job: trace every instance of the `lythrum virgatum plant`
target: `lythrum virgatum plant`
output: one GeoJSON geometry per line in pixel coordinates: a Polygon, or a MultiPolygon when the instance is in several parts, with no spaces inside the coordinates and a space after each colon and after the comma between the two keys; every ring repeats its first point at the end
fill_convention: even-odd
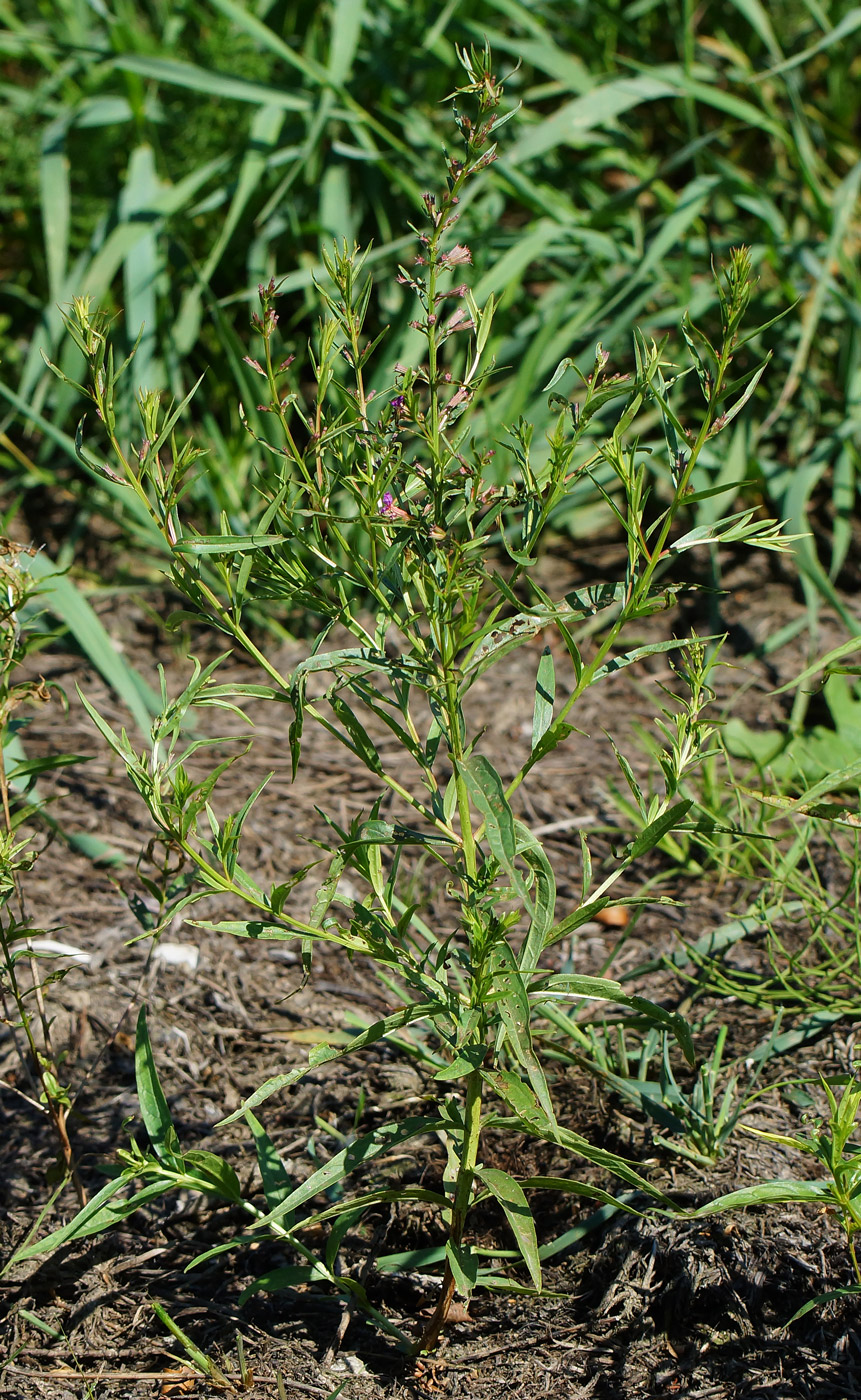
{"type": "MultiPolygon", "coordinates": [[[[703,677],[709,663],[701,643],[672,640],[624,647],[629,626],[673,604],[677,589],[665,579],[676,555],[699,544],[731,539],[779,550],[779,527],[746,512],[685,532],[698,454],[740,410],[760,378],[761,365],[734,382],[730,373],[752,287],[748,256],[736,250],[719,284],[724,338],[715,347],[690,323],[685,331],[704,400],[699,422],[682,424],[670,404],[676,375],[659,346],[637,338],[633,375],[611,374],[601,347],[573,399],[553,393],[554,426],[539,448],[522,419],[481,445],[471,435],[471,414],[494,367],[484,357],[495,306],[479,306],[463,279],[472,257],[454,232],[462,190],[493,161],[501,91],[485,51],[462,54],[467,80],[455,97],[461,154],[449,157],[443,191],[426,196],[415,264],[399,274],[416,299],[414,364],[394,367],[391,392],[372,397],[365,388],[370,357],[383,352],[362,333],[373,285],[359,252],[340,245],[328,255],[323,317],[308,359],[316,391],[308,396],[279,344],[276,284],[261,287],[256,357],[279,480],[250,535],[200,536],[179,509],[198,452],[172,437],[179,409],[142,392],[143,441],[131,454],[118,439],[112,403],[117,376],[104,321],[78,300],[69,324],[91,367],[87,386],[113,453],[103,471],[135,492],[170,545],[175,588],[261,668],[259,685],[220,685],[216,663],[195,670],[186,692],[165,704],[143,754],[88,707],[105,739],[121,757],[165,842],[195,869],[198,884],[184,902],[219,893],[245,903],[244,919],[195,922],[245,938],[298,940],[307,967],[320,940],[372,961],[397,1008],[341,1048],[318,1044],[305,1063],[269,1080],[224,1122],[246,1116],[257,1150],[266,1205],[244,1198],[232,1168],[210,1152],[182,1152],[156,1072],[142,1009],[136,1059],[141,1108],[152,1150],[123,1152],[124,1169],[77,1218],[29,1253],[104,1227],[165,1190],[189,1187],[234,1202],[247,1214],[249,1230],[229,1245],[273,1235],[300,1260],[258,1281],[259,1288],[325,1280],[409,1345],[434,1347],[456,1293],[507,1285],[470,1240],[467,1221],[476,1202],[493,1199],[503,1211],[536,1290],[542,1267],[529,1193],[550,1188],[607,1203],[609,1194],[577,1179],[519,1178],[483,1163],[483,1134],[490,1127],[549,1141],[608,1171],[637,1192],[666,1201],[629,1163],[560,1124],[530,1026],[545,1004],[591,998],[617,1004],[671,1031],[692,1061],[691,1034],[682,1018],[627,992],[611,979],[552,973],[544,955],[612,901],[622,874],[666,835],[699,820],[680,788],[710,746],[698,683],[666,732],[663,792],[647,796],[642,830],[598,879],[583,839],[581,901],[574,913],[557,919],[554,872],[546,852],[514,806],[518,787],[571,732],[580,697],[609,674],[656,652],[685,651],[684,674],[703,677]],[[207,741],[182,742],[183,719],[196,706],[236,707],[251,698],[270,702],[284,718],[295,773],[301,768],[303,727],[318,723],[373,775],[380,799],[346,831],[331,818],[324,865],[286,872],[266,889],[241,862],[242,831],[261,789],[228,817],[216,815],[215,792],[224,764],[194,779],[187,762],[205,757],[207,741]],[[433,1075],[424,1115],[388,1121],[349,1144],[298,1186],[290,1180],[254,1110],[318,1066],[410,1032],[416,1026],[433,1075]],[[340,1242],[366,1211],[384,1201],[431,1201],[448,1234],[437,1306],[419,1339],[408,1338],[371,1305],[361,1280],[338,1268],[340,1242]],[[543,535],[579,477],[608,464],[617,484],[606,496],[628,540],[625,576],[560,598],[549,597],[534,574],[543,535]],[[530,753],[507,785],[482,749],[483,730],[467,704],[476,681],[505,656],[549,629],[556,629],[570,658],[574,682],[560,695],[550,649],[538,662],[530,753]],[[307,1215],[314,1199],[387,1151],[432,1132],[446,1140],[449,1161],[440,1185],[363,1189],[307,1215]],[[307,612],[321,629],[307,658],[286,675],[243,623],[251,599],[307,612]],[[410,901],[410,850],[433,864],[451,906],[443,927],[430,926],[410,901]],[[665,498],[649,497],[646,447],[665,461],[665,498]],[[636,424],[646,409],[664,424],[661,441],[640,445],[636,424]],[[296,913],[295,887],[316,880],[309,914],[296,913]],[[587,653],[578,646],[578,629],[607,619],[587,653]],[[331,1227],[323,1253],[313,1250],[306,1231],[325,1222],[331,1227]],[[376,724],[396,740],[396,758],[383,753],[371,735],[376,724]],[[334,626],[350,641],[327,648],[334,626]]],[[[565,360],[547,390],[575,366],[565,360]]]]}

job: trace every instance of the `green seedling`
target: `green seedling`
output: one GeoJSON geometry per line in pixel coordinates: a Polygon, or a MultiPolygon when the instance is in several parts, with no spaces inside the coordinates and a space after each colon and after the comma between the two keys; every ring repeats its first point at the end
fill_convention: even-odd
{"type": "Polygon", "coordinates": [[[182,1346],[186,1357],[197,1372],[215,1386],[236,1393],[236,1387],[211,1358],[206,1355],[171,1317],[165,1308],[155,1300],[151,1300],[151,1306],[159,1320],[182,1346]]]}
{"type": "Polygon", "coordinates": [[[827,1292],[809,1301],[792,1316],[790,1323],[831,1299],[861,1294],[861,1269],[856,1251],[855,1238],[861,1226],[861,1145],[851,1140],[858,1130],[861,1087],[853,1074],[820,1079],[828,1104],[828,1118],[812,1123],[805,1133],[796,1135],[775,1134],[743,1124],[744,1129],[758,1137],[790,1148],[814,1159],[827,1173],[825,1179],[802,1181],[778,1179],[740,1190],[718,1198],[695,1212],[698,1217],[760,1204],[791,1203],[814,1203],[831,1209],[841,1220],[856,1281],[852,1285],[827,1292]],[[843,1087],[839,1101],[834,1090],[843,1087]]]}
{"type": "Polygon", "coordinates": [[[711,1054],[696,1070],[690,1089],[680,1085],[672,1064],[670,1039],[654,1027],[641,1036],[633,1034],[630,1022],[594,1024],[579,1022],[572,1016],[545,1008],[544,1014],[550,1023],[549,1033],[536,1033],[546,1054],[576,1064],[589,1075],[600,1079],[622,1100],[639,1108],[661,1131],[653,1135],[653,1142],[700,1165],[713,1166],[724,1154],[743,1114],[749,1107],[762,1063],[749,1075],[745,1092],[739,1093],[739,1075],[734,1069],[728,1077],[722,1073],[727,1026],[721,1027],[711,1054]]]}

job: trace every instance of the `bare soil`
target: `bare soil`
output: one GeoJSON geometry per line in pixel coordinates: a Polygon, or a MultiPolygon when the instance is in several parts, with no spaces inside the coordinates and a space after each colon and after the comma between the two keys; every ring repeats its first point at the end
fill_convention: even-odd
{"type": "MultiPolygon", "coordinates": [[[[672,1396],[842,1400],[861,1394],[861,1356],[854,1307],[833,1303],[786,1329],[785,1323],[808,1298],[850,1281],[848,1254],[836,1219],[817,1211],[782,1207],[696,1221],[654,1213],[594,1220],[589,1205],[549,1195],[536,1205],[542,1244],[588,1221],[580,1241],[549,1259],[544,1297],[480,1293],[457,1314],[434,1358],[409,1361],[358,1316],[338,1342],[342,1303],[313,1286],[254,1296],[240,1310],[237,1296],[255,1277],[285,1261],[274,1244],[229,1252],[186,1274],[185,1265],[208,1245],[232,1238],[241,1220],[199,1198],[165,1197],[112,1231],[16,1268],[1,1282],[0,1394],[20,1400],[138,1400],[145,1396],[213,1396],[223,1392],[195,1375],[150,1308],[154,1298],[239,1387],[237,1333],[252,1373],[248,1397],[344,1396],[346,1400],[434,1397],[613,1400],[672,1396]]],[[[160,1073],[184,1147],[206,1147],[227,1157],[249,1184],[254,1160],[243,1127],[213,1128],[267,1077],[304,1058],[309,1032],[338,1033],[353,1015],[373,1019],[387,1010],[383,987],[370,970],[333,948],[319,952],[307,987],[284,945],[247,942],[180,924],[169,941],[196,950],[196,966],[153,959],[129,908],[137,859],[152,837],[145,812],[76,697],[77,684],[112,724],[130,723],[105,685],[79,655],[58,648],[39,657],[40,670],[69,697],[37,713],[26,735],[28,754],[75,752],[91,759],[53,779],[53,814],[66,831],[99,835],[126,857],[125,867],[97,867],[62,840],[33,832],[41,853],[26,889],[33,924],[91,956],[47,990],[65,1077],[77,1099],[72,1131],[84,1181],[92,1192],[104,1181],[98,1170],[135,1130],[134,1019],[144,1000],[160,1073]]],[[[596,862],[608,853],[620,820],[608,787],[619,777],[607,730],[645,775],[650,761],[636,746],[635,726],[651,726],[672,676],[663,657],[611,677],[574,718],[583,731],[549,759],[522,792],[523,812],[544,834],[558,873],[561,912],[577,904],[580,829],[589,829],[596,862]]],[[[284,718],[249,704],[254,747],[225,777],[224,804],[239,803],[269,771],[275,773],[249,824],[248,863],[266,880],[312,859],[323,806],[343,823],[370,806],[378,792],[325,733],[309,734],[300,777],[291,784],[284,718]]],[[[259,1111],[283,1158],[299,1179],[339,1147],[335,1133],[369,1128],[422,1102],[434,1086],[407,1057],[385,1046],[346,1066],[324,1067],[259,1111]]],[[[560,1119],[593,1141],[624,1153],[686,1209],[756,1180],[810,1174],[810,1162],[741,1132],[715,1170],[701,1170],[656,1145],[644,1120],[575,1068],[552,1066],[560,1119]]],[[[751,724],[774,725],[790,700],[771,692],[805,663],[802,639],[766,662],[755,655],[770,634],[799,614],[801,605],[776,563],[743,564],[730,557],[724,574],[729,596],[714,603],[729,634],[714,713],[729,703],[751,724]]],[[[43,1115],[22,1097],[31,1090],[6,1029],[0,1037],[0,1192],[4,1254],[22,1241],[47,1199],[55,1148],[43,1115]]],[[[724,923],[753,897],[745,880],[692,877],[654,853],[637,874],[679,904],[649,906],[631,925],[612,965],[617,975],[724,923]]],[[[374,1304],[414,1331],[434,1301],[433,1279],[419,1268],[393,1277],[374,1270],[375,1256],[439,1243],[439,1228],[424,1206],[383,1207],[344,1242],[342,1267],[364,1268],[374,1304]]],[[[538,651],[525,650],[489,673],[475,699],[487,728],[483,747],[504,775],[515,770],[528,743],[538,651]]],[[[105,606],[102,617],[134,665],[151,679],[160,660],[175,692],[190,672],[143,610],[127,604],[105,606]]],[[[697,1005],[706,1050],[726,1022],[732,1056],[749,1054],[771,1028],[770,1012],[714,999],[697,1005]]],[[[848,1019],[776,1062],[773,1079],[847,1068],[853,1061],[854,1027],[848,1019]]],[[[558,1150],[489,1133],[483,1162],[514,1171],[575,1176],[580,1166],[558,1150]]],[[[595,924],[560,954],[579,972],[599,972],[613,951],[619,930],[595,924]]],[[[412,1183],[438,1184],[445,1160],[441,1144],[429,1136],[397,1166],[412,1183]]],[[[614,562],[579,546],[576,564],[561,552],[545,566],[573,583],[588,581],[614,562]]],[[[671,1005],[689,1005],[690,986],[659,968],[637,982],[635,989],[671,1005]]],[[[646,635],[711,625],[693,600],[678,615],[650,620],[646,635]]],[[[792,1109],[776,1094],[760,1100],[750,1120],[787,1129],[792,1109]]],[[[505,1226],[489,1211],[474,1221],[482,1245],[510,1248],[505,1226]]],[[[242,658],[232,657],[222,678],[256,679],[242,658]]],[[[54,1206],[52,1224],[70,1216],[75,1202],[69,1189],[54,1206]]],[[[842,639],[836,623],[825,617],[821,649],[842,639]]],[[[430,892],[430,914],[445,919],[445,896],[430,892]]],[[[218,639],[195,639],[214,655],[218,639]]],[[[225,721],[207,711],[201,727],[225,721]]]]}

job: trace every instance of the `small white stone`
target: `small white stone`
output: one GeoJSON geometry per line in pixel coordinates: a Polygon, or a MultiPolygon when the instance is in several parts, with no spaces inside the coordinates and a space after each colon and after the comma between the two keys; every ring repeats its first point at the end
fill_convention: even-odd
{"type": "Polygon", "coordinates": [[[196,945],[167,942],[161,942],[155,947],[154,958],[167,966],[181,968],[186,968],[191,971],[196,970],[199,962],[199,949],[196,945]]]}

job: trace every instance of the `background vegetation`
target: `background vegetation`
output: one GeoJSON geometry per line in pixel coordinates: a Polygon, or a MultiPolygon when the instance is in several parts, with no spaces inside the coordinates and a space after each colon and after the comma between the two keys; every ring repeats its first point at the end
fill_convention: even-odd
{"type": "MultiPolygon", "coordinates": [[[[466,200],[460,236],[475,249],[475,295],[501,297],[491,349],[499,366],[486,405],[493,424],[527,412],[540,430],[548,410],[539,390],[563,356],[590,357],[596,341],[626,356],[633,328],[674,335],[686,307],[708,330],[716,311],[710,261],[748,244],[758,278],[754,323],[785,313],[753,350],[771,349],[775,361],[728,453],[703,456],[702,471],[746,481],[797,529],[811,499],[830,507],[797,555],[811,596],[830,596],[849,547],[856,485],[859,378],[859,277],[857,260],[859,10],[844,3],[738,0],[694,6],[690,1],[554,5],[504,0],[436,4],[339,0],[323,6],[231,0],[5,2],[0,120],[7,171],[3,189],[2,460],[33,529],[37,519],[56,555],[68,562],[96,513],[116,522],[119,508],[103,482],[74,459],[77,398],[47,372],[43,354],[77,377],[81,363],[60,315],[75,294],[122,312],[128,344],[142,331],[136,380],[182,399],[202,373],[205,387],[188,408],[212,449],[195,501],[202,529],[224,509],[238,529],[254,514],[254,475],[271,467],[237,417],[241,399],[254,426],[260,382],[243,360],[245,331],[257,284],[275,276],[282,285],[282,328],[301,350],[316,318],[312,281],[333,238],[373,245],[372,258],[388,276],[378,314],[391,328],[374,383],[421,352],[405,290],[396,277],[422,191],[432,188],[441,145],[450,139],[448,95],[459,84],[456,45],[489,39],[510,98],[523,102],[513,139],[466,200]]],[[[146,574],[145,562],[118,549],[97,561],[97,572],[146,574]]],[[[563,523],[574,532],[591,532],[595,517],[582,501],[563,523]]],[[[139,432],[129,379],[124,406],[127,434],[139,432]]]]}

